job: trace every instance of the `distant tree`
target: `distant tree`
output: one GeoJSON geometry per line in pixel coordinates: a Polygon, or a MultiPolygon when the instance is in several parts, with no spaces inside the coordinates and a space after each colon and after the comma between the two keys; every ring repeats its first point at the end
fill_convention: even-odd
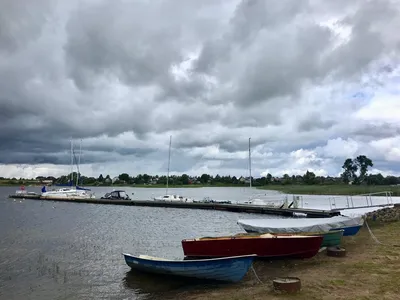
{"type": "Polygon", "coordinates": [[[344,168],[344,172],[341,175],[342,178],[345,183],[348,183],[356,178],[356,173],[358,169],[358,166],[354,164],[353,160],[351,158],[347,158],[344,163],[342,167],[343,170],[344,168]]]}
{"type": "Polygon", "coordinates": [[[125,173],[123,173],[119,175],[118,178],[120,181],[124,181],[124,182],[128,183],[130,182],[130,178],[129,174],[125,173]]]}
{"type": "Polygon", "coordinates": [[[236,176],[234,176],[233,175],[232,180],[231,182],[234,184],[237,184],[238,182],[238,180],[236,176]]]}
{"type": "Polygon", "coordinates": [[[373,165],[372,160],[367,157],[364,155],[360,155],[353,160],[353,165],[356,166],[359,171],[359,176],[357,177],[357,181],[358,183],[362,183],[365,179],[366,175],[367,175],[368,167],[373,167],[373,165]]]}
{"type": "Polygon", "coordinates": [[[269,184],[272,182],[272,176],[269,172],[266,177],[266,183],[269,184]]]}
{"type": "Polygon", "coordinates": [[[341,176],[344,182],[347,183],[351,181],[354,181],[354,183],[359,184],[364,182],[366,178],[368,170],[368,167],[372,167],[373,165],[372,160],[370,159],[364,155],[360,155],[355,158],[356,159],[347,158],[344,163],[342,167],[344,171],[341,176]]]}
{"type": "Polygon", "coordinates": [[[221,181],[221,177],[218,173],[214,178],[213,182],[216,183],[220,183],[221,181]]]}
{"type": "Polygon", "coordinates": [[[397,177],[393,176],[387,176],[385,179],[384,177],[383,184],[388,185],[395,185],[399,184],[399,179],[397,177]]]}
{"type": "Polygon", "coordinates": [[[202,174],[200,178],[201,183],[205,184],[206,182],[207,184],[210,179],[210,175],[206,174],[202,174]]]}
{"type": "Polygon", "coordinates": [[[101,182],[105,181],[104,180],[103,176],[101,173],[99,177],[98,176],[98,181],[101,182]]]}
{"type": "Polygon", "coordinates": [[[149,182],[151,178],[151,176],[147,174],[143,174],[143,179],[144,183],[149,183],[149,182]]]}
{"type": "Polygon", "coordinates": [[[189,176],[186,174],[182,174],[181,179],[182,184],[184,185],[188,185],[189,183],[189,176]]]}
{"type": "Polygon", "coordinates": [[[283,179],[282,184],[286,185],[291,183],[291,178],[288,174],[284,174],[283,177],[283,179]]]}
{"type": "Polygon", "coordinates": [[[316,177],[315,173],[311,172],[309,172],[308,169],[304,175],[303,174],[303,179],[304,183],[305,183],[309,185],[315,184],[316,182],[316,177]]]}
{"type": "Polygon", "coordinates": [[[157,183],[160,184],[166,184],[167,178],[166,176],[161,176],[159,177],[158,178],[158,179],[157,183]]]}

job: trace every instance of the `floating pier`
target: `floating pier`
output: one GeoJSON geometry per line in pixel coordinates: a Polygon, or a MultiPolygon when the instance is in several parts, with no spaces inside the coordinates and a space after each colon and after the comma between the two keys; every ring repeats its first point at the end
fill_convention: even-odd
{"type": "Polygon", "coordinates": [[[340,215],[340,212],[336,210],[328,210],[299,208],[289,208],[265,206],[260,205],[240,204],[205,203],[179,202],[158,201],[150,200],[122,200],[100,199],[82,199],[60,198],[43,198],[39,195],[23,195],[18,194],[14,195],[9,195],[9,198],[20,199],[24,199],[44,201],[57,201],[79,203],[104,204],[113,205],[138,206],[156,207],[175,208],[198,209],[218,210],[236,212],[254,213],[287,216],[292,216],[299,213],[304,214],[309,218],[322,217],[330,217],[340,215]]]}

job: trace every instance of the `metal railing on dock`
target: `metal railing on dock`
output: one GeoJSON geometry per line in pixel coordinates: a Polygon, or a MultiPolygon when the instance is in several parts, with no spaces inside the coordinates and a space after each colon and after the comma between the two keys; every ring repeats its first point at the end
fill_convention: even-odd
{"type": "Polygon", "coordinates": [[[393,205],[392,192],[390,191],[382,191],[384,192],[379,192],[363,194],[356,195],[340,196],[333,196],[328,198],[330,207],[331,210],[354,209],[372,207],[380,207],[389,206],[393,205]],[[343,207],[338,207],[337,203],[339,198],[346,205],[343,207]]]}

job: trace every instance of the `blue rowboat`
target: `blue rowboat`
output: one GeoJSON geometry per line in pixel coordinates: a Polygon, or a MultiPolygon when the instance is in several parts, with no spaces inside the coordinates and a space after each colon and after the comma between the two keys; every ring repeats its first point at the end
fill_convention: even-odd
{"type": "Polygon", "coordinates": [[[353,236],[357,234],[362,226],[363,225],[357,225],[355,226],[351,226],[339,228],[335,228],[330,230],[330,231],[339,230],[343,230],[343,236],[353,236]]]}
{"type": "Polygon", "coordinates": [[[255,254],[247,255],[218,258],[195,260],[172,260],[144,255],[134,256],[123,252],[126,264],[133,269],[151,273],[181,276],[200,279],[233,282],[237,282],[241,280],[249,270],[256,255],[255,254]]]}

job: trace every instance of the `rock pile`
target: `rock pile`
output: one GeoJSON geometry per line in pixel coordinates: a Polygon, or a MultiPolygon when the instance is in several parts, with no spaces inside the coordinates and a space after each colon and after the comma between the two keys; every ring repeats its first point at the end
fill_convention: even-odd
{"type": "Polygon", "coordinates": [[[399,204],[395,204],[393,208],[387,208],[381,209],[377,211],[367,213],[366,215],[367,221],[376,221],[386,223],[391,222],[400,221],[400,206],[399,204]]]}

